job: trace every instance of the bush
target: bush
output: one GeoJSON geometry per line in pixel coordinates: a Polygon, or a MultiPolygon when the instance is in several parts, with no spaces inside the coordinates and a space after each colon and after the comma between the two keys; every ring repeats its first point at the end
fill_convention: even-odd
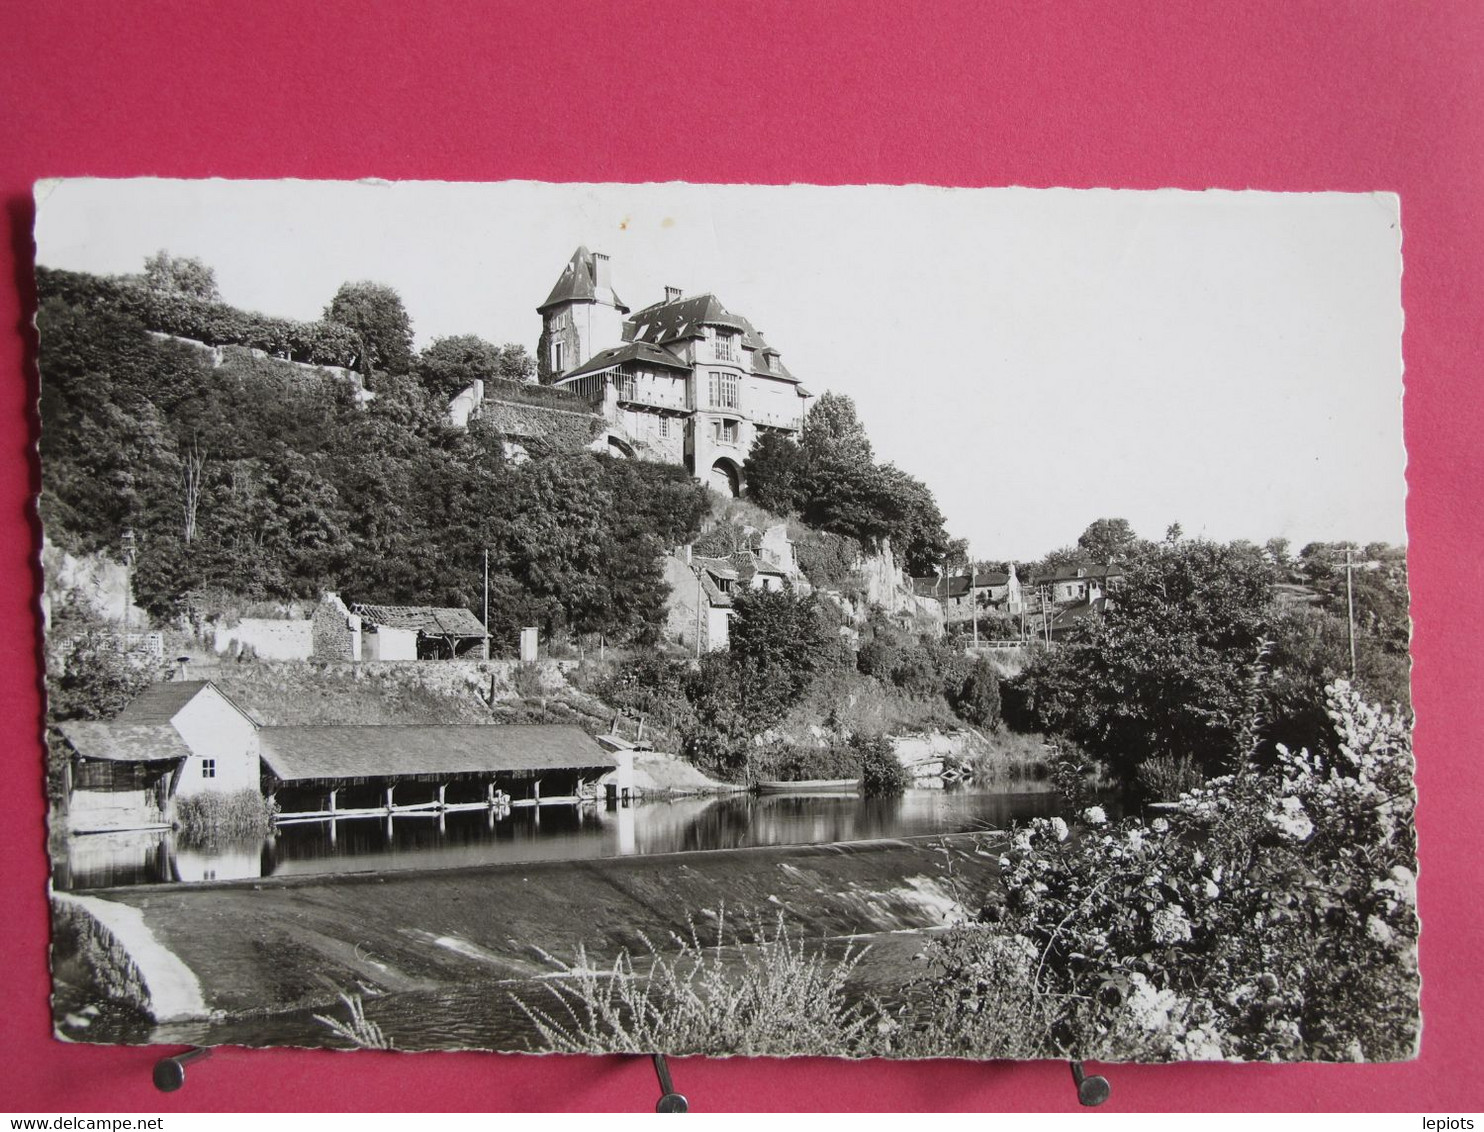
{"type": "Polygon", "coordinates": [[[898,759],[888,739],[880,735],[856,735],[851,740],[851,746],[859,761],[862,793],[869,797],[900,795],[911,783],[911,777],[898,759]]]}
{"type": "Polygon", "coordinates": [[[755,779],[783,781],[835,780],[859,777],[861,771],[861,760],[859,752],[846,742],[814,747],[786,743],[753,756],[752,765],[755,779]]]}
{"type": "Polygon", "coordinates": [[[1145,799],[1151,801],[1174,801],[1182,795],[1203,785],[1205,780],[1194,760],[1187,756],[1162,755],[1145,761],[1137,767],[1135,784],[1137,792],[1145,799]]]}
{"type": "Polygon", "coordinates": [[[970,666],[969,671],[952,700],[953,709],[965,721],[975,726],[991,730],[999,729],[1001,721],[1001,701],[998,675],[988,660],[978,659],[970,666]]]}
{"type": "Polygon", "coordinates": [[[265,837],[271,830],[274,811],[268,800],[251,788],[231,793],[209,792],[178,798],[175,805],[175,825],[183,845],[208,846],[227,841],[265,837]]]}
{"type": "Polygon", "coordinates": [[[133,316],[149,330],[195,340],[210,346],[235,345],[310,364],[353,368],[364,352],[360,337],[347,326],[327,321],[303,322],[243,311],[219,301],[179,291],[152,290],[132,280],[100,277],[45,268],[37,268],[38,291],[45,297],[60,296],[70,303],[92,307],[105,306],[133,316]]]}
{"type": "Polygon", "coordinates": [[[1418,1036],[1415,877],[1411,741],[1405,720],[1364,704],[1346,683],[1330,688],[1329,709],[1342,740],[1334,756],[1279,750],[1276,768],[1250,763],[1186,796],[1166,817],[1108,825],[1100,809],[1087,810],[1088,832],[1075,836],[1062,819],[1037,819],[1017,831],[1000,856],[1005,899],[985,911],[996,927],[933,948],[941,989],[932,1023],[948,1035],[976,1025],[965,989],[984,986],[1008,996],[1027,979],[1043,1010],[1044,1027],[1013,1052],[996,1048],[996,1056],[1115,1058],[1119,1059],[1386,1060],[1413,1057],[1418,1036]],[[1019,965],[1004,963],[1006,952],[1028,958],[1019,965]]]}

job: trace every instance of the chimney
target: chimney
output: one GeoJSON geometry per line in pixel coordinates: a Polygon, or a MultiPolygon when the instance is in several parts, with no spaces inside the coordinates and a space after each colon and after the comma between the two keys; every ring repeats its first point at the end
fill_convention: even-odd
{"type": "Polygon", "coordinates": [[[611,282],[609,257],[605,254],[596,252],[592,254],[594,282],[595,289],[600,292],[611,289],[611,282]]]}
{"type": "Polygon", "coordinates": [[[176,676],[176,681],[185,681],[189,679],[189,664],[191,659],[189,655],[181,655],[176,658],[176,663],[177,667],[176,676]]]}
{"type": "Polygon", "coordinates": [[[675,302],[681,298],[683,293],[681,289],[673,286],[665,286],[665,303],[675,302]]]}

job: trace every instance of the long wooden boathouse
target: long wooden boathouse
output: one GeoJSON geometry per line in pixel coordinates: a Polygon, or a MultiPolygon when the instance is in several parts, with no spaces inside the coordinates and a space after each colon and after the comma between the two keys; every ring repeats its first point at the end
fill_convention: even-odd
{"type": "Polygon", "coordinates": [[[597,780],[619,768],[619,760],[576,725],[453,725],[279,726],[262,728],[260,736],[264,794],[276,802],[281,822],[287,821],[500,807],[573,804],[597,798],[597,780]]]}
{"type": "Polygon", "coordinates": [[[172,823],[176,800],[191,795],[256,790],[275,801],[281,820],[291,821],[464,809],[573,804],[599,798],[599,780],[606,777],[622,790],[632,783],[632,751],[612,752],[574,725],[266,725],[209,681],[179,681],[156,684],[137,697],[116,720],[61,723],[54,733],[66,749],[70,832],[86,833],[162,827],[172,823]]]}

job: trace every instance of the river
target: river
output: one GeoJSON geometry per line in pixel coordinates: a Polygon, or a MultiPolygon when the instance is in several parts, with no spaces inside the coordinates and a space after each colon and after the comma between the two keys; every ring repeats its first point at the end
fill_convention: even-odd
{"type": "Polygon", "coordinates": [[[863,798],[853,793],[760,796],[741,794],[640,802],[615,808],[554,806],[495,813],[487,810],[320,821],[280,826],[265,839],[203,847],[184,845],[168,830],[78,835],[67,839],[67,851],[54,862],[53,883],[60,891],[142,884],[184,884],[238,879],[451,868],[534,861],[577,860],[703,850],[844,842],[1006,828],[1011,822],[1058,813],[1065,804],[1052,792],[1010,792],[965,786],[946,789],[913,788],[896,798],[863,798]]]}

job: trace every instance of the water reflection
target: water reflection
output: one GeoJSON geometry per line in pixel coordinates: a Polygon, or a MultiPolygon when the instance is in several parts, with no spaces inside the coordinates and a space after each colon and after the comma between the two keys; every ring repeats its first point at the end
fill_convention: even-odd
{"type": "Polygon", "coordinates": [[[864,799],[854,794],[740,795],[645,802],[613,809],[558,806],[516,810],[498,815],[490,811],[348,819],[281,826],[265,840],[203,847],[181,845],[172,833],[156,831],[80,835],[69,838],[67,855],[55,863],[53,882],[60,890],[147,883],[187,883],[258,877],[461,867],[499,863],[596,858],[681,851],[861,840],[1004,828],[1014,821],[1057,813],[1063,805],[1057,794],[995,792],[970,787],[950,790],[915,788],[896,798],[864,799]]]}

